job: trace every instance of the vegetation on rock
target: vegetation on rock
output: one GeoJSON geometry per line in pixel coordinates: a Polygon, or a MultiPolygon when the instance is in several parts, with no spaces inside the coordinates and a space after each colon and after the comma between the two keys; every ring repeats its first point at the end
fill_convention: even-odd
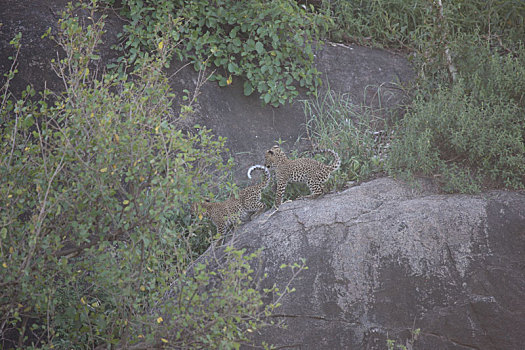
{"type": "Polygon", "coordinates": [[[395,48],[407,52],[418,72],[418,78],[413,86],[403,88],[415,99],[406,108],[406,113],[394,123],[384,124],[378,123],[369,107],[351,105],[345,97],[330,94],[323,98],[306,102],[312,141],[352,155],[344,162],[340,185],[346,180],[362,180],[383,172],[399,177],[428,176],[438,180],[445,192],[475,192],[492,187],[523,188],[525,184],[525,71],[525,5],[518,1],[472,1],[466,2],[416,1],[410,4],[401,0],[376,0],[371,2],[349,1],[322,2],[322,6],[332,12],[335,23],[329,34],[334,39],[395,48]],[[378,144],[372,133],[379,126],[388,136],[378,144]],[[378,157],[377,149],[389,148],[388,157],[378,157]]]}
{"type": "Polygon", "coordinates": [[[319,43],[321,33],[327,30],[331,22],[328,17],[316,12],[311,7],[299,6],[294,0],[279,0],[267,1],[251,0],[247,1],[207,0],[190,1],[154,0],[124,0],[122,12],[129,20],[130,24],[125,26],[125,52],[129,53],[129,61],[133,61],[144,52],[154,49],[157,43],[155,37],[160,30],[173,40],[182,42],[174,49],[174,54],[182,60],[189,60],[197,70],[211,68],[215,72],[210,79],[218,81],[219,86],[231,85],[234,79],[243,81],[244,94],[248,96],[256,91],[265,103],[277,106],[289,102],[298,95],[297,84],[313,93],[320,82],[319,73],[314,66],[314,49],[319,43]],[[179,24],[173,28],[172,23],[179,24]]]}

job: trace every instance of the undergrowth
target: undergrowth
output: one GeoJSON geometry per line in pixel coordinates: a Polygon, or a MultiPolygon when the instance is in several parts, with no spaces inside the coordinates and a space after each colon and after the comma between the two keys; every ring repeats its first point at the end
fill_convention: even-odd
{"type": "Polygon", "coordinates": [[[404,116],[391,126],[388,135],[392,136],[391,145],[384,162],[376,163],[373,153],[375,145],[367,134],[378,130],[373,118],[360,108],[331,99],[328,108],[320,108],[319,99],[306,105],[314,142],[332,144],[334,148],[356,144],[340,151],[348,157],[343,163],[343,172],[335,177],[357,178],[386,171],[390,175],[410,179],[416,176],[427,176],[437,180],[446,192],[477,192],[487,188],[523,188],[525,184],[525,124],[525,70],[525,54],[522,41],[525,37],[525,3],[518,1],[429,2],[425,1],[376,0],[368,2],[356,1],[324,1],[321,6],[335,18],[335,25],[330,33],[332,39],[400,49],[407,51],[419,75],[412,89],[414,100],[411,106],[407,106],[404,116]],[[348,171],[357,164],[358,174],[348,171]],[[361,150],[357,145],[367,145],[361,150]],[[351,119],[352,123],[344,124],[351,119]]]}
{"type": "MultiPolygon", "coordinates": [[[[62,57],[50,63],[65,85],[62,93],[47,90],[35,91],[30,85],[18,100],[10,93],[10,84],[16,73],[16,58],[20,49],[20,34],[13,41],[16,53],[12,70],[5,74],[6,82],[0,89],[0,179],[0,347],[29,349],[162,348],[181,349],[233,349],[250,342],[249,334],[273,322],[269,317],[284,296],[294,290],[288,284],[280,290],[276,285],[262,291],[252,268],[262,253],[228,248],[213,268],[195,261],[195,236],[200,228],[189,217],[189,203],[212,189],[212,179],[226,179],[232,162],[223,156],[225,139],[214,136],[208,129],[197,125],[182,132],[179,117],[170,110],[174,95],[162,70],[174,45],[168,37],[158,37],[157,49],[137,59],[133,70],[123,75],[113,71],[102,74],[91,71],[103,33],[105,16],[97,17],[96,2],[67,7],[52,38],[62,50],[62,57]]],[[[292,279],[305,268],[304,263],[289,265],[292,279]]]]}

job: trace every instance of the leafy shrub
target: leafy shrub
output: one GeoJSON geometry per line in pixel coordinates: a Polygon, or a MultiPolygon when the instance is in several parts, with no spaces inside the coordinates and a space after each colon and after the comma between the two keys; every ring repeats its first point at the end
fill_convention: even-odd
{"type": "Polygon", "coordinates": [[[189,59],[197,70],[212,66],[216,71],[211,79],[217,80],[220,86],[231,85],[235,76],[244,77],[244,95],[250,95],[256,90],[264,102],[277,106],[293,99],[298,93],[294,84],[298,84],[313,93],[320,82],[319,73],[313,65],[314,58],[313,47],[318,39],[321,28],[326,28],[329,22],[327,17],[308,11],[291,0],[262,1],[258,0],[242,1],[228,1],[222,0],[211,2],[206,0],[190,1],[159,1],[125,0],[126,14],[131,23],[124,28],[128,37],[126,44],[133,60],[142,48],[149,50],[155,47],[156,43],[152,39],[159,32],[169,33],[174,41],[183,40],[185,44],[176,49],[176,54],[181,60],[189,59]],[[169,30],[170,23],[179,20],[182,26],[177,26],[177,30],[169,30]]]}
{"type": "MultiPolygon", "coordinates": [[[[118,47],[125,56],[120,57],[119,61],[126,61],[133,63],[136,59],[142,55],[146,55],[151,50],[155,50],[159,43],[159,32],[164,37],[169,37],[173,42],[177,42],[181,39],[179,34],[179,30],[181,22],[175,15],[177,1],[170,1],[166,0],[161,1],[126,0],[122,2],[123,7],[122,12],[130,22],[123,25],[124,33],[119,33],[119,37],[123,40],[122,46],[118,47]]],[[[109,5],[114,6],[114,0],[105,0],[109,5]]]]}
{"type": "Polygon", "coordinates": [[[523,81],[525,74],[525,42],[518,42],[514,45],[513,50],[500,52],[501,47],[492,47],[490,42],[484,41],[479,36],[471,35],[464,35],[460,37],[459,42],[467,42],[471,44],[467,45],[460,45],[456,42],[452,48],[456,55],[457,66],[459,71],[464,78],[463,84],[468,94],[472,95],[475,99],[482,102],[487,101],[494,103],[507,101],[515,105],[520,109],[525,108],[525,88],[523,81]]]}
{"type": "MultiPolygon", "coordinates": [[[[64,13],[55,39],[64,51],[63,58],[52,64],[65,85],[65,93],[41,92],[40,99],[29,86],[21,99],[15,102],[9,94],[9,83],[15,71],[8,73],[1,100],[0,215],[0,340],[3,347],[17,346],[26,348],[91,349],[99,345],[127,347],[134,344],[173,348],[235,348],[248,337],[244,331],[265,325],[264,316],[278,305],[279,297],[263,308],[249,264],[258,255],[230,249],[225,259],[226,268],[211,272],[196,264],[191,274],[187,272],[194,259],[190,238],[196,229],[187,216],[188,203],[205,190],[212,177],[224,177],[231,164],[222,160],[223,139],[217,139],[206,129],[198,126],[184,132],[178,127],[178,118],[171,113],[172,93],[162,72],[171,45],[168,38],[160,38],[157,50],[146,56],[138,56],[135,70],[128,76],[111,73],[99,77],[90,70],[103,29],[104,17],[95,16],[95,8],[82,4],[83,11],[92,11],[85,24],[71,7],[64,13]],[[176,291],[181,299],[178,304],[164,303],[166,293],[176,291]],[[207,283],[218,274],[226,283],[207,283]],[[174,320],[163,319],[168,313],[174,320]]],[[[278,293],[274,287],[266,292],[275,294],[291,292],[288,288],[278,293]]],[[[305,266],[293,265],[294,274],[305,266]]]]}

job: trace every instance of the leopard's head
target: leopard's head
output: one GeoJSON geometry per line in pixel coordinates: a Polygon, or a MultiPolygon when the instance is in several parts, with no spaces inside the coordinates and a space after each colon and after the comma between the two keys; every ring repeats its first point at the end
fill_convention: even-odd
{"type": "Polygon", "coordinates": [[[275,145],[270,149],[266,151],[265,158],[265,165],[267,168],[271,168],[282,162],[282,161],[287,159],[287,157],[279,146],[275,145]]]}

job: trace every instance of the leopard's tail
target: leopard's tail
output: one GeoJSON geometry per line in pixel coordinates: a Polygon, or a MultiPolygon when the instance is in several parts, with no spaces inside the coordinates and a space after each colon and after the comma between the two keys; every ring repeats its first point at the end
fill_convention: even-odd
{"type": "Polygon", "coordinates": [[[341,161],[340,157],[336,151],[332,149],[318,149],[313,152],[315,153],[331,153],[334,158],[334,160],[330,166],[331,170],[331,172],[335,171],[339,169],[341,165],[341,161]]]}
{"type": "Polygon", "coordinates": [[[266,173],[265,174],[263,181],[260,183],[261,189],[263,189],[267,187],[269,185],[271,176],[270,173],[269,169],[265,166],[261,165],[254,165],[248,169],[247,175],[250,179],[252,178],[251,174],[253,170],[258,169],[262,170],[266,173]]]}

